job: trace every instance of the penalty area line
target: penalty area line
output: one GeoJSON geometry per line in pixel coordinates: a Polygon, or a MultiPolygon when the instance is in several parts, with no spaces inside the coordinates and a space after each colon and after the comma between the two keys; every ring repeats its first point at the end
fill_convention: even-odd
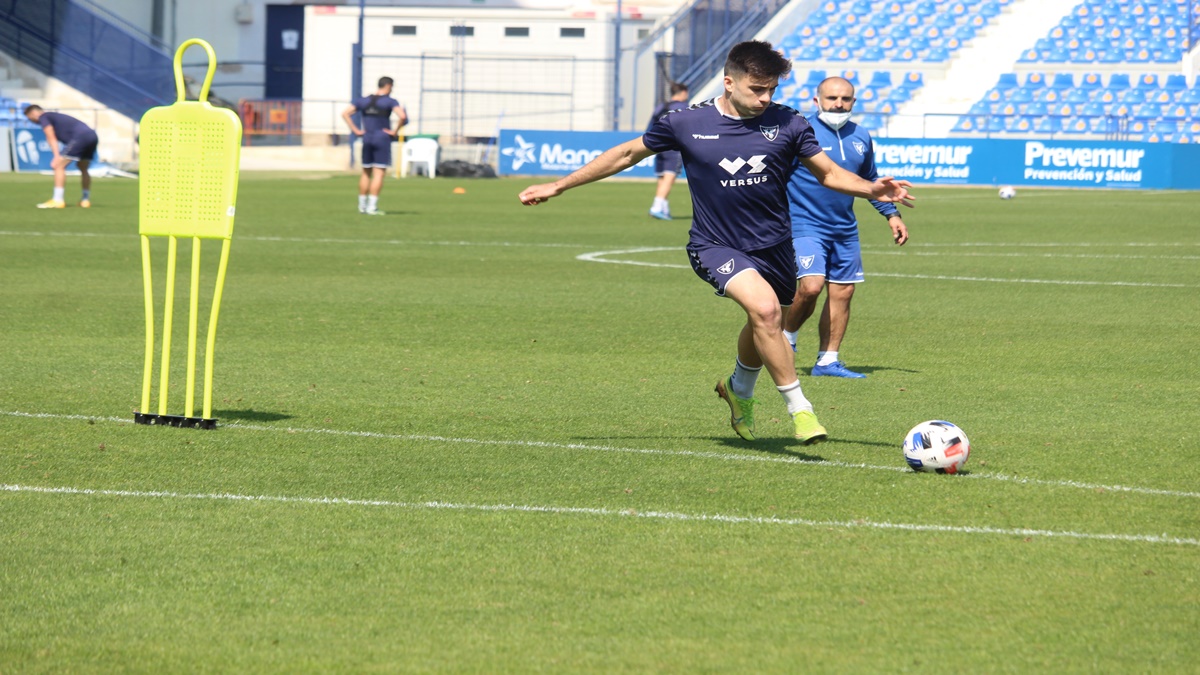
{"type": "MultiPolygon", "coordinates": [[[[733,462],[750,462],[799,465],[910,474],[911,470],[908,466],[887,466],[819,459],[808,459],[790,456],[735,454],[690,450],[670,450],[542,441],[483,439],[412,434],[392,434],[379,432],[310,428],[282,427],[233,423],[224,423],[222,427],[276,433],[299,433],[375,439],[487,446],[502,446],[635,454],[669,457],[685,457],[733,462]]],[[[1200,492],[1184,491],[1134,486],[1097,484],[1071,480],[1042,479],[985,472],[970,471],[954,477],[960,480],[991,480],[1026,485],[1079,489],[1095,492],[1118,492],[1156,496],[1191,498],[1200,498],[1200,492]]],[[[0,411],[0,415],[37,419],[66,419],[88,421],[102,421],[131,424],[131,419],[71,414],[33,413],[14,411],[0,411]]]]}
{"type": "Polygon", "coordinates": [[[1147,534],[1095,533],[1024,528],[1000,528],[985,526],[960,526],[863,520],[846,521],[750,516],[646,510],[542,505],[461,503],[437,501],[412,502],[332,497],[308,497],[234,494],[230,493],[183,493],[168,491],[113,490],[69,487],[46,487],[11,484],[0,484],[0,492],[133,498],[251,502],[311,505],[329,505],[375,507],[415,510],[450,510],[457,511],[534,513],[558,515],[578,515],[602,517],[625,517],[678,522],[709,522],[734,525],[766,525],[836,529],[870,529],[930,533],[1053,538],[1194,546],[1200,546],[1200,539],[1147,534]]]}

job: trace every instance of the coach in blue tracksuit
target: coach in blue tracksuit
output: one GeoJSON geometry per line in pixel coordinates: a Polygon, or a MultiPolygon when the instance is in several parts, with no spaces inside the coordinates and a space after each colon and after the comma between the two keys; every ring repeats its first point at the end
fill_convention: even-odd
{"type": "MultiPolygon", "coordinates": [[[[797,165],[788,185],[789,206],[796,258],[798,283],[795,298],[785,316],[784,329],[789,342],[796,350],[796,332],[813,313],[822,288],[829,287],[819,325],[820,348],[810,375],[861,378],[867,375],[849,370],[839,358],[838,352],[848,324],[850,304],[855,285],[864,280],[857,221],[853,211],[854,198],[821,186],[804,165],[797,165]]],[[[855,100],[853,84],[843,78],[831,77],[820,83],[814,100],[819,111],[808,117],[823,151],[841,167],[872,182],[878,178],[874,158],[872,140],[867,130],[849,121],[855,100]]],[[[872,200],[872,205],[886,218],[896,244],[903,245],[908,239],[907,229],[895,205],[872,200]]]]}

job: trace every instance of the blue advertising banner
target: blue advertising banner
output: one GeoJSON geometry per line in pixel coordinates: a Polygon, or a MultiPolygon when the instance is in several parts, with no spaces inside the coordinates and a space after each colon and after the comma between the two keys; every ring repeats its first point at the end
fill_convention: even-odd
{"type": "Polygon", "coordinates": [[[1200,179],[1192,168],[1200,157],[1200,149],[1190,145],[1104,141],[962,139],[911,139],[882,138],[873,140],[879,175],[889,175],[919,183],[940,184],[1159,189],[1194,189],[1200,186],[1200,179]]]}
{"type": "MultiPolygon", "coordinates": [[[[1014,139],[925,139],[875,138],[874,145],[878,175],[889,175],[919,184],[960,185],[993,185],[1152,189],[1200,189],[1200,145],[1156,143],[1014,139]]],[[[504,129],[500,133],[500,175],[565,175],[579,168],[607,149],[636,137],[640,132],[590,132],[519,130],[504,129]]],[[[620,175],[653,178],[653,158],[649,158],[620,175]]]]}
{"type": "MultiPolygon", "coordinates": [[[[641,136],[641,132],[597,132],[524,130],[501,129],[499,139],[500,154],[498,174],[503,175],[566,175],[578,169],[609,148],[641,136]]],[[[650,157],[620,174],[620,176],[654,178],[654,158],[650,157]]]]}
{"type": "Polygon", "coordinates": [[[31,172],[52,171],[53,152],[48,144],[44,131],[40,128],[16,128],[14,132],[14,147],[15,171],[31,172]]]}

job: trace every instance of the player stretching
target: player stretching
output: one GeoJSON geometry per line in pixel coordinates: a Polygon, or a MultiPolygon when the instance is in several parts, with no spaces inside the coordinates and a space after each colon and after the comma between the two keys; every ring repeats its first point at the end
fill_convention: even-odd
{"type": "Polygon", "coordinates": [[[342,117],[354,134],[362,137],[362,173],[360,177],[358,204],[359,212],[371,215],[386,215],[376,208],[386,170],[391,164],[391,147],[401,129],[407,122],[406,110],[398,101],[390,97],[394,82],[391,77],[381,77],[378,82],[378,89],[375,94],[357,99],[342,112],[342,117]],[[391,128],[390,119],[394,111],[398,118],[395,129],[391,128]],[[361,127],[356,124],[353,118],[354,113],[361,113],[361,127]]]}
{"type": "Polygon", "coordinates": [[[90,208],[90,195],[91,179],[88,169],[90,162],[94,157],[99,140],[95,131],[77,118],[61,113],[47,112],[37,105],[29,105],[24,110],[24,115],[31,121],[40,125],[44,130],[47,142],[53,154],[52,166],[54,177],[53,197],[49,200],[38,204],[38,208],[65,208],[65,193],[66,167],[74,160],[81,174],[82,195],[79,207],[90,208]],[[66,145],[60,153],[59,146],[60,142],[66,145]]]}
{"type": "MultiPolygon", "coordinates": [[[[813,313],[822,288],[827,286],[826,300],[819,322],[819,351],[810,375],[865,379],[865,374],[849,370],[839,358],[838,352],[848,324],[850,303],[856,284],[864,280],[857,221],[853,209],[854,199],[821,187],[811,172],[800,165],[793,174],[788,189],[799,286],[794,301],[786,313],[784,324],[785,334],[794,351],[798,330],[813,313]]],[[[808,118],[823,148],[838,165],[870,181],[877,177],[871,137],[867,130],[849,121],[855,97],[853,85],[842,77],[830,77],[821,82],[814,100],[819,111],[808,118]]],[[[895,205],[875,200],[872,204],[887,220],[895,244],[902,245],[909,239],[906,227],[895,205]]]]}
{"type": "Polygon", "coordinates": [[[714,287],[718,295],[731,298],[745,311],[747,320],[737,340],[737,361],[732,375],[716,383],[717,394],[730,406],[732,428],[743,439],[754,440],[753,394],[759,371],[765,366],[793,418],[796,438],[806,444],[822,441],[827,435],[801,390],[792,355],[781,329],[782,306],[790,303],[795,291],[796,272],[785,188],[796,157],[826,186],[862,198],[912,205],[908,182],[886,177],[871,183],[841,168],[822,153],[809,123],[796,111],[770,102],[780,77],[790,72],[791,63],[766,42],[750,41],[735,45],[729,52],[724,71],[724,92],[715,99],[665,115],[645,135],[607,150],[585,166],[556,182],[530,186],[519,195],[523,204],[535,206],[572,188],[619,173],[658,151],[680,150],[691,187],[694,216],[687,249],[695,273],[714,287]]]}

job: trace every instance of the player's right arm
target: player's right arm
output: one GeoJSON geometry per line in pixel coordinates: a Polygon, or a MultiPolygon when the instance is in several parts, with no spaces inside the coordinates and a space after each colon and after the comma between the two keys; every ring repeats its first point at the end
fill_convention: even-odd
{"type": "Polygon", "coordinates": [[[593,160],[576,171],[552,183],[532,185],[520,193],[519,198],[524,205],[535,205],[557,196],[569,189],[608,177],[633,166],[655,153],[646,147],[641,136],[607,150],[593,160]]]}
{"type": "Polygon", "coordinates": [[[52,166],[56,166],[62,159],[60,155],[59,144],[56,133],[50,124],[46,124],[43,128],[47,143],[52,151],[52,166]]]}
{"type": "Polygon", "coordinates": [[[357,106],[351,105],[344,110],[341,116],[351,130],[353,134],[361,136],[365,132],[355,124],[353,120],[353,115],[357,110],[357,106]]]}

